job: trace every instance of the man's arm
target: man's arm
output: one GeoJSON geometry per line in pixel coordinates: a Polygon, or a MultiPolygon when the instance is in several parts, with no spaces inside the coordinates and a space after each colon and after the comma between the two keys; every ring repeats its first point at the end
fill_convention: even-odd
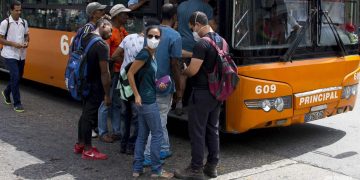
{"type": "Polygon", "coordinates": [[[193,54],[192,52],[184,50],[182,50],[182,57],[185,58],[191,58],[193,54]]]}
{"type": "MultiPolygon", "coordinates": [[[[175,82],[176,90],[178,92],[180,92],[181,88],[181,80],[180,63],[179,65],[180,60],[176,58],[172,58],[171,61],[171,66],[175,82]]],[[[181,98],[182,97],[178,97],[182,95],[177,94],[177,98],[181,98]]]]}
{"type": "Polygon", "coordinates": [[[107,60],[100,60],[99,64],[100,66],[101,75],[101,79],[103,87],[105,94],[104,98],[104,102],[106,106],[110,106],[111,105],[110,90],[111,80],[110,76],[109,67],[107,60]]]}
{"type": "Polygon", "coordinates": [[[5,46],[9,46],[14,47],[18,49],[24,48],[23,44],[17,43],[10,41],[6,40],[3,35],[0,35],[0,44],[1,44],[5,46]]]}
{"type": "Polygon", "coordinates": [[[124,49],[120,47],[118,47],[115,51],[111,57],[111,59],[109,60],[120,63],[121,64],[123,60],[124,56],[124,49]]]}
{"type": "Polygon", "coordinates": [[[191,77],[197,74],[203,62],[203,60],[196,58],[192,58],[190,64],[183,72],[183,74],[189,77],[191,77]]]}
{"type": "Polygon", "coordinates": [[[130,4],[128,8],[132,10],[133,11],[138,9],[144,5],[145,3],[151,1],[149,0],[140,0],[139,2],[134,4],[130,4]]]}

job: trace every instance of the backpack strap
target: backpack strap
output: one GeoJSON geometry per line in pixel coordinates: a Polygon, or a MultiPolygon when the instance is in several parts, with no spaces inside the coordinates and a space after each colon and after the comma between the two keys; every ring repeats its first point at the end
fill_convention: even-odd
{"type": "MultiPolygon", "coordinates": [[[[7,38],[7,37],[10,25],[9,18],[4,19],[7,21],[7,26],[6,31],[4,37],[5,41],[7,38]]],[[[26,21],[23,21],[25,20],[21,18],[21,22],[22,20],[21,24],[23,25],[25,31],[26,25],[26,21]]]]}
{"type": "Polygon", "coordinates": [[[101,37],[94,37],[94,39],[93,37],[87,45],[84,52],[86,55],[87,53],[92,46],[97,42],[101,40],[101,37]]]}
{"type": "Polygon", "coordinates": [[[6,31],[4,37],[5,40],[7,40],[8,31],[10,26],[9,18],[4,19],[7,21],[7,26],[6,31]]]}
{"type": "Polygon", "coordinates": [[[228,51],[228,45],[224,39],[222,37],[222,44],[223,46],[221,50],[218,45],[210,38],[205,36],[206,37],[202,37],[202,39],[206,40],[208,42],[217,50],[218,54],[222,54],[223,55],[227,53],[228,51]]]}

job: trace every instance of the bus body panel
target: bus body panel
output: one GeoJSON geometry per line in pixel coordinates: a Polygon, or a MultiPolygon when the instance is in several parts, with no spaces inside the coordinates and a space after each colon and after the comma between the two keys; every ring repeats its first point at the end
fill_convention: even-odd
{"type": "Polygon", "coordinates": [[[71,39],[74,35],[74,33],[61,31],[49,30],[44,29],[30,28],[30,40],[29,47],[27,51],[26,63],[25,65],[24,78],[49,85],[65,89],[64,73],[68,59],[68,55],[71,39]]]}
{"type": "Polygon", "coordinates": [[[260,79],[264,79],[272,81],[282,82],[290,84],[293,89],[293,93],[299,93],[317,89],[330,87],[337,86],[341,86],[343,81],[345,77],[355,71],[359,66],[360,57],[357,55],[352,55],[354,56],[342,57],[327,58],[315,59],[309,59],[300,61],[288,62],[281,62],[265,64],[261,64],[248,66],[238,67],[239,74],[245,76],[260,79]]]}
{"type": "Polygon", "coordinates": [[[355,104],[356,96],[352,96],[348,99],[342,99],[343,86],[354,85],[358,84],[360,71],[359,65],[360,61],[360,56],[349,56],[342,58],[326,58],[302,61],[290,62],[283,62],[267,64],[239,67],[239,72],[240,82],[234,93],[226,103],[226,115],[225,131],[232,133],[239,133],[247,131],[251,129],[281,126],[286,126],[305,122],[305,115],[314,111],[312,108],[319,108],[324,107],[324,117],[330,116],[345,112],[353,109],[355,104]],[[289,109],[284,109],[281,113],[274,109],[266,112],[262,109],[251,109],[246,106],[245,101],[257,99],[269,99],[285,96],[292,96],[292,107],[289,109]],[[314,98],[319,96],[322,98],[315,101],[314,98]]]}

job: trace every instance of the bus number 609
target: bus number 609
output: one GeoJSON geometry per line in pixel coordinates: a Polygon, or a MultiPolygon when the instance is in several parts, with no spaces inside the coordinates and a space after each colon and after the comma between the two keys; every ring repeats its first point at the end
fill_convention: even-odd
{"type": "Polygon", "coordinates": [[[276,85],[274,84],[270,85],[266,85],[262,86],[260,85],[256,86],[255,91],[256,94],[262,94],[275,93],[276,91],[276,85]]]}

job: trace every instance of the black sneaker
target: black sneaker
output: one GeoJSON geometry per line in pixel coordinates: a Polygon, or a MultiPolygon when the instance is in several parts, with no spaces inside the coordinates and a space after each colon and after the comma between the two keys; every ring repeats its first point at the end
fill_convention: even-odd
{"type": "Polygon", "coordinates": [[[126,152],[124,152],[128,155],[133,155],[134,153],[134,146],[129,146],[126,148],[126,152]]]}
{"type": "Polygon", "coordinates": [[[19,106],[15,106],[14,109],[15,111],[20,113],[24,112],[24,107],[23,109],[22,105],[17,105],[19,106]]]}
{"type": "Polygon", "coordinates": [[[202,169],[196,170],[192,169],[190,166],[185,169],[181,170],[176,170],[174,174],[174,177],[180,179],[184,179],[201,180],[205,180],[205,177],[202,169]]]}
{"type": "Polygon", "coordinates": [[[10,105],[11,103],[11,101],[10,96],[6,96],[4,92],[5,91],[2,91],[2,95],[4,99],[5,104],[10,105]]]}
{"type": "Polygon", "coordinates": [[[203,171],[206,176],[207,174],[207,176],[212,178],[216,178],[218,175],[216,167],[217,167],[216,165],[206,164],[203,171]]]}

